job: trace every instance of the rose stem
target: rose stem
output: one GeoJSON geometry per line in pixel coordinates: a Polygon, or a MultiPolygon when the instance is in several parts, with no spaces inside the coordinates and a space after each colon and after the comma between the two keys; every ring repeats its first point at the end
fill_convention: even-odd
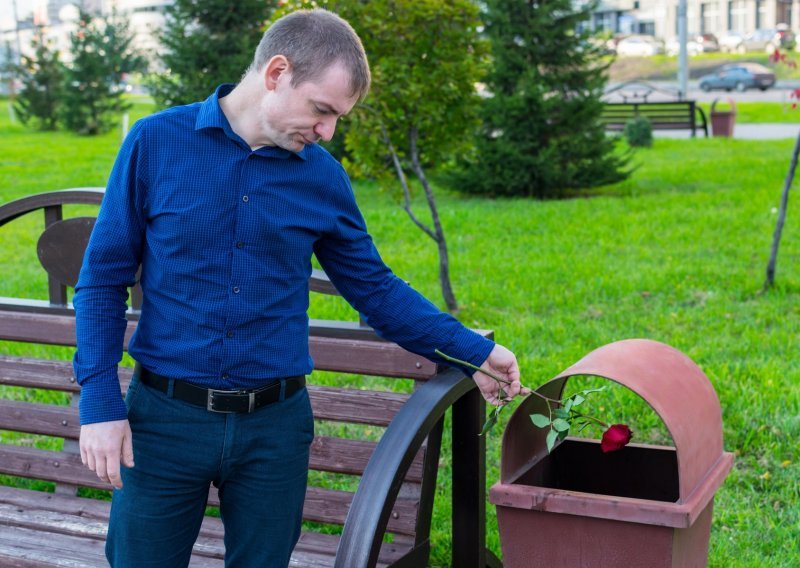
{"type": "MultiPolygon", "coordinates": [[[[487,376],[500,383],[507,385],[511,385],[511,382],[500,378],[489,372],[468,362],[447,355],[436,348],[435,353],[446,360],[452,362],[457,363],[482,373],[487,376]]],[[[531,390],[531,393],[540,398],[548,402],[562,404],[561,400],[549,398],[537,391],[531,390]]]]}

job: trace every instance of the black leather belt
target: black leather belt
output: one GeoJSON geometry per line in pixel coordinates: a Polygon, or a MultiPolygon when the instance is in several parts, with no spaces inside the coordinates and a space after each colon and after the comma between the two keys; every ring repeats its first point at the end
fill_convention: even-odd
{"type": "MultiPolygon", "coordinates": [[[[296,376],[283,379],[278,379],[267,385],[256,389],[234,390],[234,391],[211,389],[199,387],[182,380],[174,380],[173,398],[204,407],[211,412],[232,413],[250,413],[257,409],[280,400],[281,381],[285,381],[285,388],[284,399],[289,397],[304,387],[306,383],[305,376],[296,376]]],[[[139,378],[146,385],[168,394],[170,378],[153,373],[141,366],[137,366],[139,378]]]]}

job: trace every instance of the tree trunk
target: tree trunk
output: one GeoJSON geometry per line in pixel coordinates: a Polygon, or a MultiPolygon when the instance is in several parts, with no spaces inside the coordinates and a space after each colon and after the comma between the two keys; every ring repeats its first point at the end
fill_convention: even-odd
{"type": "MultiPolygon", "coordinates": [[[[434,230],[427,226],[414,214],[411,205],[410,189],[401,163],[392,143],[387,130],[381,121],[379,121],[383,139],[390,155],[404,194],[404,201],[403,208],[416,226],[428,236],[437,243],[439,255],[439,265],[440,285],[445,303],[449,312],[456,312],[459,308],[452,287],[449,274],[449,258],[444,234],[439,217],[435,197],[419,162],[419,156],[416,142],[418,134],[416,128],[412,128],[410,132],[410,146],[413,171],[423,185],[434,225],[434,230]]],[[[369,110],[374,111],[365,106],[369,110]]]]}
{"type": "Polygon", "coordinates": [[[766,289],[770,287],[774,284],[775,269],[777,260],[777,255],[788,206],[788,201],[789,193],[793,180],[800,152],[800,134],[798,134],[789,169],[784,185],[778,217],[772,243],[771,253],[766,272],[766,279],[764,287],[766,289]]]}
{"type": "Polygon", "coordinates": [[[417,145],[418,132],[416,127],[412,126],[409,132],[410,156],[413,170],[423,187],[431,214],[434,227],[434,239],[437,244],[439,255],[439,275],[442,292],[448,311],[453,312],[458,311],[458,305],[452,287],[449,272],[449,259],[446,241],[438,212],[435,196],[420,163],[417,145]]]}

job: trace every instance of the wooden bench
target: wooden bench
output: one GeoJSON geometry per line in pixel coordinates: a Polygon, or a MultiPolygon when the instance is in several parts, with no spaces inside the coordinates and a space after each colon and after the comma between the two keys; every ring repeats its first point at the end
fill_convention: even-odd
{"type": "MultiPolygon", "coordinates": [[[[416,567],[427,566],[445,412],[452,408],[452,566],[499,567],[501,562],[485,547],[485,440],[478,436],[486,409],[473,381],[459,372],[436,365],[380,338],[359,323],[311,320],[310,347],[318,371],[330,371],[315,385],[316,372],[311,376],[309,390],[318,432],[311,449],[311,474],[304,509],[304,529],[290,566],[352,568],[378,566],[416,567]],[[390,388],[396,381],[408,384],[405,394],[390,388]],[[343,386],[348,383],[375,387],[368,390],[343,386]]],[[[105,566],[104,545],[109,509],[107,486],[81,464],[78,448],[79,425],[77,407],[80,390],[73,377],[68,348],[54,355],[41,345],[75,347],[74,313],[68,301],[68,287],[74,286],[94,217],[62,218],[76,204],[100,204],[103,189],[87,188],[38,194],[0,206],[0,226],[35,211],[44,211],[44,228],[36,249],[47,275],[49,298],[45,300],[0,297],[0,339],[15,355],[0,354],[0,550],[0,567],[60,566],[86,567],[105,566]]],[[[196,544],[191,567],[223,567],[222,523],[212,512],[205,520],[196,544]]],[[[126,341],[136,326],[141,295],[133,289],[126,341]]],[[[309,285],[315,292],[336,293],[324,274],[316,271],[309,285]]],[[[120,367],[123,392],[130,380],[132,368],[120,367]]],[[[211,488],[209,506],[218,505],[217,491],[211,488]]]]}
{"type": "Polygon", "coordinates": [[[646,117],[650,122],[653,130],[691,130],[691,136],[695,138],[697,129],[701,129],[708,138],[708,125],[705,113],[701,107],[697,106],[693,100],[683,100],[685,101],[637,102],[611,102],[605,103],[601,117],[602,122],[608,131],[622,131],[629,120],[638,116],[646,117]]]}

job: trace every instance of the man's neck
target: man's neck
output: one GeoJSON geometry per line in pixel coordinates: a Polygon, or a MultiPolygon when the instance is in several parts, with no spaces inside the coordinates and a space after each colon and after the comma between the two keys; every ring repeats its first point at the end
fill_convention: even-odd
{"type": "Polygon", "coordinates": [[[260,89],[258,77],[248,73],[237,86],[226,96],[219,99],[220,108],[227,119],[233,131],[239,136],[254,150],[264,146],[270,146],[275,144],[261,134],[260,129],[259,111],[263,89],[260,89]]]}

